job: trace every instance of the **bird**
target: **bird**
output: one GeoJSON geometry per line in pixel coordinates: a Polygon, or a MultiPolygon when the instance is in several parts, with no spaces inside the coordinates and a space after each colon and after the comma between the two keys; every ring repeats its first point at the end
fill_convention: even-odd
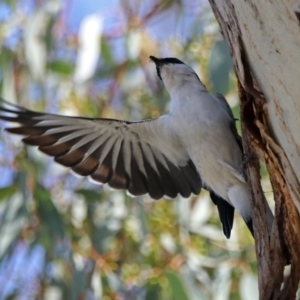
{"type": "MultiPolygon", "coordinates": [[[[21,126],[5,128],[8,132],[25,136],[22,141],[29,145],[37,146],[40,151],[53,157],[56,162],[70,168],[80,176],[87,176],[96,183],[108,184],[111,188],[127,190],[132,197],[147,194],[154,199],[165,197],[174,198],[178,195],[188,198],[191,194],[198,195],[203,187],[208,191],[213,202],[217,207],[225,238],[230,238],[234,217],[234,209],[240,214],[253,235],[253,218],[250,188],[245,178],[243,168],[243,150],[241,137],[238,135],[233,114],[225,98],[220,94],[210,94],[193,69],[177,58],[172,57],[158,58],[150,55],[150,60],[155,64],[157,75],[163,83],[171,98],[169,112],[157,118],[133,122],[114,119],[100,118],[72,117],[33,111],[5,101],[0,107],[0,119],[9,122],[19,123],[21,126]]],[[[268,205],[266,204],[268,227],[271,227],[273,215],[268,205]]]]}

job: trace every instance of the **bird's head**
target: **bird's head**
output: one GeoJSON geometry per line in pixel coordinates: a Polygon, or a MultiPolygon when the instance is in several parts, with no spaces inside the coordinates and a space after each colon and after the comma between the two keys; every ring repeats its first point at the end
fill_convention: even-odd
{"type": "Polygon", "coordinates": [[[199,78],[192,68],[183,63],[182,61],[176,58],[157,58],[153,56],[150,56],[150,59],[155,63],[158,77],[163,81],[165,86],[169,93],[175,88],[180,88],[186,84],[191,84],[195,83],[199,86],[199,82],[202,84],[199,79],[199,78]]]}

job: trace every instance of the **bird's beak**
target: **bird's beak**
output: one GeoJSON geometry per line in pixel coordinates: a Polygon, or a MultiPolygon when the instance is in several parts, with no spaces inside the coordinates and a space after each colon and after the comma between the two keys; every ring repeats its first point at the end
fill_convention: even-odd
{"type": "Polygon", "coordinates": [[[157,58],[153,56],[151,56],[149,57],[151,61],[153,61],[156,65],[157,66],[161,66],[162,64],[161,59],[157,58]]]}
{"type": "Polygon", "coordinates": [[[153,56],[148,57],[151,58],[149,59],[155,63],[158,77],[162,80],[161,72],[161,68],[163,65],[163,59],[160,59],[153,56]]]}

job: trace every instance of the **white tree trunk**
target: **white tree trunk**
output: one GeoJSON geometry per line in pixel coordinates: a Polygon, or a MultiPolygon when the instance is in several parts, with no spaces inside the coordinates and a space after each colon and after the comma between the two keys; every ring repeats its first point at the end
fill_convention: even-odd
{"type": "Polygon", "coordinates": [[[300,2],[295,0],[209,0],[215,15],[220,25],[224,37],[230,48],[238,80],[241,103],[241,115],[245,150],[247,155],[251,157],[253,150],[257,158],[248,161],[248,178],[252,188],[255,220],[254,224],[257,256],[259,265],[259,277],[260,299],[295,299],[300,276],[300,223],[299,219],[300,207],[300,16],[300,2]],[[266,223],[263,204],[263,193],[259,182],[258,157],[266,162],[274,192],[276,205],[275,214],[275,221],[270,239],[266,230],[266,223]],[[283,275],[283,269],[286,264],[291,264],[291,275],[285,279],[283,275]],[[284,281],[284,288],[280,289],[284,281]]]}

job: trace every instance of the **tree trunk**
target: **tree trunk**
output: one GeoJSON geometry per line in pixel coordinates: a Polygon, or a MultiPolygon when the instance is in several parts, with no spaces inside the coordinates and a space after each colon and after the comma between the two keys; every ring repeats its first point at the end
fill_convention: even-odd
{"type": "Polygon", "coordinates": [[[209,0],[212,8],[221,28],[223,35],[229,46],[234,63],[235,71],[238,79],[239,93],[241,101],[241,116],[244,145],[248,161],[247,165],[248,181],[252,188],[254,215],[254,223],[256,250],[258,263],[260,299],[295,299],[300,277],[300,221],[299,217],[300,207],[300,6],[297,0],[209,0]],[[263,159],[267,167],[275,196],[275,219],[270,237],[267,231],[265,210],[263,202],[264,196],[260,183],[259,166],[259,159],[263,159]],[[285,277],[283,272],[286,265],[291,265],[290,274],[285,277]]]}

